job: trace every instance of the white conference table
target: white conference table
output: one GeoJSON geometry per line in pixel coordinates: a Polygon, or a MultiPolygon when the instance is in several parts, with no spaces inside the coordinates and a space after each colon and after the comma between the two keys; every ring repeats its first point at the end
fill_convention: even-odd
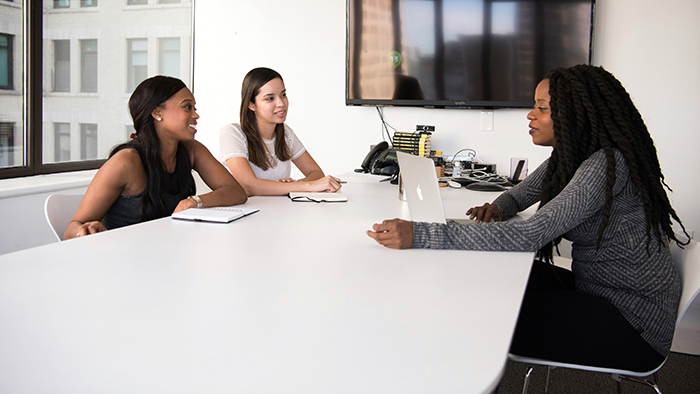
{"type": "MultiPolygon", "coordinates": [[[[387,218],[409,218],[406,203],[399,201],[396,185],[351,183],[341,189],[350,198],[347,203],[292,202],[286,197],[252,197],[245,205],[261,209],[256,214],[228,224],[194,223],[165,218],[125,228],[0,256],[0,393],[480,393],[493,391],[501,378],[533,257],[532,253],[437,250],[392,250],[378,245],[364,233],[372,224],[387,218]]],[[[497,194],[444,188],[443,195],[448,218],[463,213],[468,207],[492,200],[497,194]]]]}

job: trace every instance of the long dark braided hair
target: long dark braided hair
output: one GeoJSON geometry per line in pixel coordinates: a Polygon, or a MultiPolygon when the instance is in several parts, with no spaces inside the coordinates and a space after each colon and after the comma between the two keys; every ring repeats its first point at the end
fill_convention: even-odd
{"type": "MultiPolygon", "coordinates": [[[[677,239],[671,227],[671,218],[679,223],[686,236],[690,238],[679,218],[669,201],[664,187],[670,191],[664,180],[653,141],[639,113],[622,84],[610,73],[602,68],[588,65],[579,65],[569,68],[556,68],[545,77],[549,82],[550,106],[556,143],[551,155],[541,188],[540,207],[545,205],[563,190],[583,161],[599,150],[603,149],[607,162],[605,196],[602,221],[598,230],[598,246],[609,222],[613,198],[613,189],[616,179],[614,149],[619,149],[628,164],[631,180],[640,192],[646,216],[647,252],[653,236],[662,241],[662,232],[669,239],[680,245],[688,244],[677,239]]],[[[547,244],[538,251],[538,258],[548,262],[552,262],[552,250],[562,241],[560,237],[547,244]]]]}
{"type": "MultiPolygon", "coordinates": [[[[161,143],[156,132],[152,112],[170,98],[186,86],[180,79],[159,75],[147,79],[140,83],[131,95],[128,104],[136,132],[134,138],[130,141],[115,147],[110,154],[110,158],[121,149],[132,148],[139,153],[146,176],[146,184],[141,197],[141,219],[145,221],[167,216],[173,212],[167,212],[165,198],[166,194],[168,173],[160,156],[161,143]]],[[[180,142],[177,147],[175,176],[178,185],[186,184],[192,170],[188,151],[180,142]]],[[[195,195],[195,190],[191,189],[187,195],[195,195]]]]}

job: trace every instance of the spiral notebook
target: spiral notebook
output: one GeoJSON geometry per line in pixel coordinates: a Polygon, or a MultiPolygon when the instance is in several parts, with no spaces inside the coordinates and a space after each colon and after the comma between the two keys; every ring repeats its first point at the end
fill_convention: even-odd
{"type": "Polygon", "coordinates": [[[259,211],[259,209],[232,207],[214,207],[210,208],[192,208],[172,214],[172,218],[184,220],[209,222],[228,223],[243,217],[250,215],[259,211]]]}

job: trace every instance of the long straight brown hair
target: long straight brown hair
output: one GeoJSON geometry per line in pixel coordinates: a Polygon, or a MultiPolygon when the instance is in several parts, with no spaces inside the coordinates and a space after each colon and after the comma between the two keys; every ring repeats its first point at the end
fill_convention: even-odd
{"type": "MultiPolygon", "coordinates": [[[[274,70],[267,68],[262,67],[253,69],[246,74],[242,84],[240,114],[240,120],[241,128],[247,139],[248,145],[249,161],[264,171],[276,165],[267,154],[267,150],[262,138],[259,133],[255,112],[249,109],[249,103],[255,104],[255,97],[259,94],[260,90],[265,84],[274,79],[278,78],[283,81],[282,76],[274,70]]],[[[275,141],[275,155],[281,161],[286,161],[291,159],[291,153],[284,136],[284,124],[277,124],[274,131],[275,141]]]]}

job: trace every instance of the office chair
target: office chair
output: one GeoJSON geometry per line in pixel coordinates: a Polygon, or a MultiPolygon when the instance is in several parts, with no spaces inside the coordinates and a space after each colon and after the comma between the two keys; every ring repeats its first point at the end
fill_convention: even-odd
{"type": "MultiPolygon", "coordinates": [[[[676,330],[683,326],[686,332],[693,330],[697,333],[700,329],[691,322],[684,324],[683,319],[693,302],[697,299],[700,292],[700,248],[696,241],[692,241],[682,249],[674,243],[671,244],[671,250],[672,258],[680,274],[682,283],[682,291],[676,323],[676,330]]],[[[509,359],[513,361],[544,366],[548,367],[545,389],[545,393],[548,393],[549,381],[551,370],[558,367],[598,372],[609,373],[617,383],[617,392],[621,394],[621,380],[627,380],[647,385],[659,394],[662,394],[655,382],[656,378],[649,380],[644,378],[654,375],[664,365],[666,358],[662,363],[652,370],[644,372],[639,372],[585,365],[570,364],[521,356],[509,353],[509,359]]],[[[526,373],[522,393],[527,393],[529,381],[533,367],[530,367],[526,373]]]]}
{"type": "Polygon", "coordinates": [[[44,211],[47,222],[53,233],[59,242],[63,240],[63,234],[68,224],[75,213],[82,199],[83,195],[72,195],[50,194],[45,201],[44,211]]]}

